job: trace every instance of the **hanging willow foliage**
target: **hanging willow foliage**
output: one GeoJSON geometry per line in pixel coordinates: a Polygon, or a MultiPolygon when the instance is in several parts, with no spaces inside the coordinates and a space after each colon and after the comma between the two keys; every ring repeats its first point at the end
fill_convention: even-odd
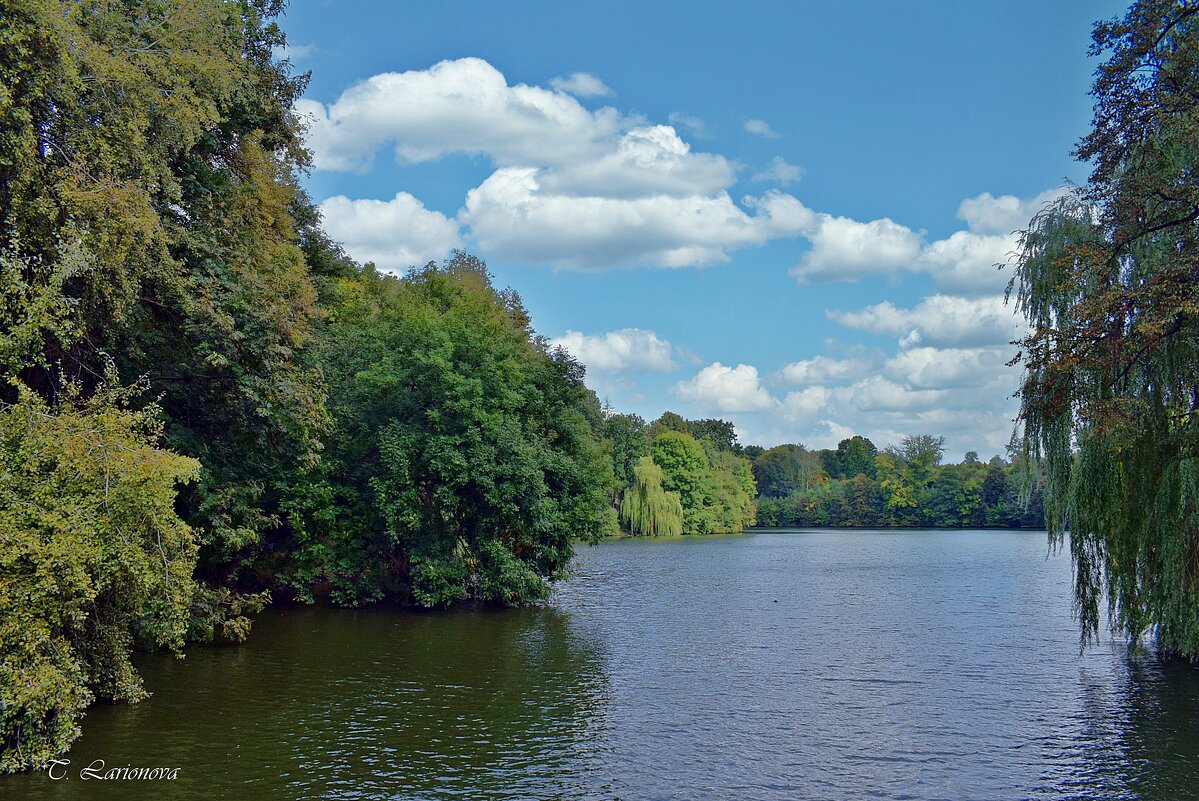
{"type": "Polygon", "coordinates": [[[660,467],[654,463],[652,457],[644,456],[637,463],[634,469],[634,483],[625,493],[620,506],[621,521],[631,533],[642,536],[680,536],[683,529],[683,509],[678,493],[664,491],[662,487],[663,473],[660,467]]]}
{"type": "Polygon", "coordinates": [[[1052,542],[1062,543],[1068,533],[1075,569],[1075,601],[1084,644],[1096,636],[1105,599],[1112,630],[1135,641],[1148,635],[1166,652],[1199,659],[1199,228],[1199,39],[1199,17],[1191,4],[1165,0],[1135,3],[1124,20],[1096,25],[1093,54],[1110,56],[1097,73],[1095,125],[1076,153],[1096,166],[1091,180],[1036,216],[1023,236],[1012,290],[1032,329],[1022,343],[1021,442],[1026,455],[1041,458],[1047,481],[1047,518],[1052,542]]]}

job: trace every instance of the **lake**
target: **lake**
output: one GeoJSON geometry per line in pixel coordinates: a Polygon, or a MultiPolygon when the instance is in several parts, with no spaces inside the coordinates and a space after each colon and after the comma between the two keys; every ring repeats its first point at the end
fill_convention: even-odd
{"type": "Polygon", "coordinates": [[[570,576],[542,609],[416,613],[387,610],[274,609],[261,616],[247,645],[190,650],[184,661],[156,653],[137,660],[153,697],[140,704],[93,707],[60,782],[43,773],[0,779],[0,797],[28,799],[650,799],[1172,799],[1188,797],[1199,787],[1199,671],[1136,654],[1108,640],[1080,654],[1071,607],[1069,554],[1048,554],[1045,533],[1002,531],[791,531],[675,540],[620,540],[580,547],[570,576]],[[83,781],[78,771],[99,758],[111,767],[179,767],[176,781],[83,781]]]}

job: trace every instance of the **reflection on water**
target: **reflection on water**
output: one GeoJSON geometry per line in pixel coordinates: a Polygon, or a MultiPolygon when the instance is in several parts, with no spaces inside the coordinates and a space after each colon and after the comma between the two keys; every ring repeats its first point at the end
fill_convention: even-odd
{"type": "Polygon", "coordinates": [[[1199,671],[1105,645],[1079,654],[1070,603],[1068,556],[1046,557],[1045,535],[1017,532],[795,532],[667,541],[619,541],[581,549],[572,577],[543,609],[415,615],[391,611],[277,610],[263,617],[245,647],[195,650],[183,662],[156,654],[140,662],[153,698],[138,706],[103,706],[90,712],[72,759],[75,776],[55,783],[42,774],[0,780],[0,797],[43,799],[105,798],[676,799],[912,798],[917,799],[1173,799],[1191,796],[1199,783],[1199,671]],[[111,765],[180,766],[176,782],[80,782],[77,768],[99,757],[111,765]]]}
{"type": "Polygon", "coordinates": [[[462,798],[570,796],[572,786],[588,776],[589,744],[600,727],[597,709],[605,692],[598,651],[571,631],[566,614],[550,609],[415,615],[383,610],[274,610],[257,621],[252,639],[245,647],[193,650],[182,662],[159,654],[140,662],[153,698],[137,706],[98,706],[86,719],[83,737],[69,755],[74,776],[54,783],[43,774],[0,782],[0,796],[49,799],[104,798],[462,798]],[[77,771],[100,757],[110,766],[180,766],[179,780],[171,782],[82,782],[77,771]]]}

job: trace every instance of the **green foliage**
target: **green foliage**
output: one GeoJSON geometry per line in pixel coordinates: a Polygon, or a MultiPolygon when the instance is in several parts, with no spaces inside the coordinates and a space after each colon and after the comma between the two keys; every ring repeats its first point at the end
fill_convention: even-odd
{"type": "Polygon", "coordinates": [[[838,479],[851,479],[862,473],[872,479],[876,477],[875,458],[879,452],[873,441],[859,435],[845,439],[838,443],[837,451],[825,452],[824,466],[828,477],[838,479]]]}
{"type": "Polygon", "coordinates": [[[825,479],[823,465],[819,454],[808,450],[801,445],[785,444],[764,451],[752,462],[752,471],[760,494],[764,497],[784,497],[799,492],[806,492],[825,479]]]}
{"type": "Polygon", "coordinates": [[[713,447],[710,453],[697,441],[688,434],[668,429],[653,440],[651,450],[653,462],[661,468],[663,476],[662,486],[666,492],[678,494],[683,509],[683,534],[698,534],[739,531],[753,522],[756,511],[754,500],[756,492],[751,468],[747,459],[713,447]]]}
{"type": "Polygon", "coordinates": [[[198,462],[155,447],[159,432],[152,410],[130,410],[131,392],[102,384],[86,403],[79,398],[78,387],[68,387],[58,408],[52,408],[29,390],[22,390],[15,404],[0,404],[0,663],[0,770],[10,771],[39,765],[63,751],[78,734],[78,716],[93,697],[138,700],[145,695],[129,657],[136,641],[177,650],[182,647],[195,587],[192,576],[198,546],[192,531],[175,513],[176,485],[198,477],[198,462]]]}
{"type": "Polygon", "coordinates": [[[1039,528],[1044,526],[1043,501],[1038,484],[1022,494],[1022,463],[1010,466],[997,456],[985,465],[968,455],[961,465],[939,465],[942,438],[925,435],[904,438],[900,447],[890,447],[875,455],[873,471],[858,470],[853,477],[829,477],[822,475],[804,487],[783,483],[790,491],[785,493],[769,492],[778,485],[771,472],[786,458],[802,453],[818,464],[840,465],[840,455],[869,440],[859,437],[843,440],[838,451],[808,451],[800,446],[781,446],[762,452],[753,466],[763,493],[758,499],[757,524],[763,526],[853,526],[1008,527],[1039,528]]]}
{"type": "Polygon", "coordinates": [[[1096,73],[1094,129],[1079,144],[1076,155],[1095,164],[1090,182],[1037,215],[1023,235],[1012,290],[1033,331],[1022,343],[1023,380],[1018,441],[1030,478],[1039,464],[1047,489],[1048,524],[1053,542],[1062,543],[1067,531],[1075,567],[1075,597],[1084,643],[1096,636],[1105,599],[1113,629],[1133,640],[1150,633],[1163,650],[1199,659],[1199,344],[1199,182],[1199,9],[1169,0],[1139,0],[1123,18],[1095,26],[1093,54],[1109,56],[1096,73]]]}
{"type": "Polygon", "coordinates": [[[715,450],[741,455],[742,448],[738,442],[733,422],[712,418],[696,420],[688,420],[673,412],[667,410],[660,418],[650,425],[648,433],[650,440],[663,433],[671,431],[685,434],[715,450]]]}
{"type": "Polygon", "coordinates": [[[619,486],[624,487],[632,486],[635,480],[635,470],[641,459],[649,453],[650,439],[645,421],[639,416],[632,414],[611,414],[605,418],[602,428],[601,437],[611,456],[614,474],[619,486]]]}
{"type": "Polygon", "coordinates": [[[634,470],[634,483],[625,491],[620,508],[621,521],[631,533],[641,536],[677,536],[683,534],[683,508],[678,494],[663,490],[664,473],[648,455],[640,458],[634,470]]]}
{"type": "Polygon", "coordinates": [[[362,603],[393,595],[431,607],[469,598],[512,605],[544,596],[547,580],[559,574],[569,558],[573,538],[595,538],[615,530],[612,472],[595,435],[603,423],[596,397],[582,385],[582,368],[562,351],[552,351],[528,328],[528,316],[515,293],[495,291],[483,263],[460,253],[441,268],[431,264],[401,280],[367,270],[357,277],[339,279],[331,288],[331,309],[318,346],[330,388],[329,408],[336,423],[321,468],[300,481],[288,505],[297,511],[288,563],[276,566],[281,579],[308,597],[328,594],[341,603],[362,603]]]}
{"type": "Polygon", "coordinates": [[[10,336],[0,350],[1,368],[49,398],[64,374],[90,391],[109,352],[127,383],[147,375],[166,418],[166,444],[203,462],[203,479],[184,494],[181,508],[203,536],[202,573],[213,583],[232,585],[263,531],[279,525],[277,487],[288,482],[293,468],[314,462],[326,422],[319,370],[301,354],[316,312],[316,294],[292,214],[308,215],[294,177],[306,159],[291,106],[305,84],[273,60],[272,49],[285,41],[270,18],[281,11],[280,2],[196,0],[107,5],[56,0],[28,0],[0,4],[0,218],[3,233],[0,331],[10,336]]]}

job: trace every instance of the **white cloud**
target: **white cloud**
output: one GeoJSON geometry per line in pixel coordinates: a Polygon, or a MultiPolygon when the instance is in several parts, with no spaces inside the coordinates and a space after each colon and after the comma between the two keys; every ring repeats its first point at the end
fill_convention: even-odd
{"type": "Polygon", "coordinates": [[[970,231],[982,234],[1008,235],[1027,226],[1032,217],[1050,203],[1062,196],[1066,191],[1063,187],[1044,191],[1033,198],[1021,199],[1012,195],[1003,195],[997,198],[985,192],[974,198],[963,200],[959,206],[957,216],[966,222],[970,231]]]}
{"type": "Polygon", "coordinates": [[[828,316],[839,324],[873,333],[902,335],[909,345],[922,344],[931,346],[970,347],[1005,344],[1022,336],[1026,330],[1023,320],[1016,315],[1012,307],[1005,305],[1003,297],[965,298],[938,294],[926,298],[912,308],[900,308],[887,301],[850,312],[829,309],[828,316]]]}
{"type": "Polygon", "coordinates": [[[779,138],[779,134],[774,131],[766,121],[759,119],[747,119],[744,123],[744,130],[752,134],[768,138],[779,138]]]}
{"type": "Polygon", "coordinates": [[[819,384],[857,379],[862,377],[873,368],[872,362],[864,358],[836,359],[821,355],[809,359],[801,360],[785,365],[780,372],[780,376],[784,381],[794,384],[819,384]]]}
{"type": "Polygon", "coordinates": [[[710,196],[697,195],[620,198],[543,193],[537,168],[499,170],[468,194],[461,220],[470,227],[474,239],[485,252],[503,259],[550,264],[566,268],[593,269],[627,265],[671,267],[700,266],[727,261],[732,250],[763,243],[773,238],[796,235],[812,214],[795,199],[777,192],[742,200],[755,212],[749,215],[723,192],[710,196]]]}
{"type": "Polygon", "coordinates": [[[677,383],[673,391],[701,413],[718,413],[731,420],[744,432],[743,443],[770,446],[784,442],[802,442],[811,447],[829,447],[854,434],[866,435],[880,447],[898,442],[909,433],[932,433],[946,436],[950,452],[1002,453],[1010,434],[1016,404],[1012,397],[1019,380],[1019,370],[1005,366],[1009,354],[1003,345],[967,347],[922,346],[901,350],[883,362],[880,355],[859,351],[843,358],[815,357],[784,366],[776,375],[808,384],[776,400],[765,388],[755,367],[743,363],[731,368],[718,362],[702,369],[693,379],[677,383]]]}
{"type": "Polygon", "coordinates": [[[775,182],[781,185],[786,186],[799,181],[803,175],[803,169],[796,165],[791,164],[781,157],[775,156],[772,161],[770,166],[766,169],[753,175],[752,180],[756,182],[775,182]]]}
{"type": "Polygon", "coordinates": [[[859,280],[868,276],[893,275],[901,271],[929,274],[938,290],[944,293],[978,296],[1003,292],[1012,272],[999,270],[1016,250],[1018,239],[1015,230],[1026,226],[1030,218],[1048,202],[1061,195],[1062,190],[1054,189],[1025,200],[1008,195],[996,198],[987,193],[962,201],[957,215],[967,223],[967,230],[958,231],[943,239],[926,243],[923,234],[886,218],[864,223],[848,218],[819,215],[819,225],[808,235],[813,247],[791,271],[801,284],[859,280]]]}
{"type": "Polygon", "coordinates": [[[539,164],[569,164],[596,157],[607,150],[607,143],[631,122],[609,107],[591,113],[573,97],[562,92],[521,84],[510,86],[501,72],[482,59],[467,58],[441,62],[428,69],[375,75],[347,89],[329,106],[306,99],[296,102],[297,113],[309,120],[307,144],[312,149],[317,170],[359,170],[367,168],[378,148],[393,143],[398,160],[411,163],[429,161],[451,153],[484,154],[499,166],[539,164]]]}
{"type": "Polygon", "coordinates": [[[949,348],[914,347],[901,351],[886,362],[883,372],[891,378],[918,389],[956,389],[982,386],[991,382],[997,374],[1004,372],[1011,355],[1008,349],[1000,347],[986,348],[949,348]]]}
{"type": "Polygon", "coordinates": [[[808,387],[802,390],[788,393],[782,403],[782,410],[785,417],[791,419],[799,419],[812,418],[827,408],[833,393],[830,389],[824,386],[817,385],[808,387]]]}
{"type": "Polygon", "coordinates": [[[761,384],[757,369],[752,365],[739,364],[735,367],[726,367],[718,361],[704,368],[692,379],[677,383],[674,388],[677,395],[701,408],[724,412],[746,412],[772,410],[779,404],[761,384]]]}
{"type": "Polygon", "coordinates": [[[400,192],[390,201],[367,199],[352,200],[343,196],[332,197],[320,204],[325,229],[334,240],[342,242],[351,256],[363,262],[372,261],[381,269],[394,271],[440,258],[461,245],[457,223],[438,212],[426,209],[420,201],[406,192],[400,192]]]}
{"type": "Polygon", "coordinates": [[[802,283],[824,283],[834,281],[855,281],[865,276],[892,272],[911,264],[919,257],[922,235],[887,218],[864,223],[849,218],[820,214],[814,229],[805,234],[812,243],[812,248],[790,272],[802,283]]]}
{"type": "MultiPolygon", "coordinates": [[[[609,108],[590,112],[565,90],[598,89],[583,72],[554,83],[556,90],[524,85],[510,86],[501,72],[479,58],[440,62],[429,69],[376,75],[350,88],[329,106],[304,100],[299,110],[313,120],[307,137],[318,169],[358,169],[367,166],[379,148],[391,144],[401,162],[427,161],[453,153],[484,155],[498,168],[478,186],[468,191],[458,221],[485,257],[581,269],[601,269],[614,266],[702,266],[727,261],[733,251],[796,235],[811,225],[814,215],[793,197],[774,191],[733,201],[727,190],[736,183],[738,165],[717,154],[694,152],[671,125],[650,125],[609,108]]],[[[376,251],[383,247],[388,233],[377,233],[376,251]]]]}
{"type": "Polygon", "coordinates": [[[936,377],[931,368],[922,370],[921,359],[948,365],[960,353],[942,352],[935,355],[919,354],[909,358],[899,358],[884,369],[887,374],[872,375],[845,386],[814,385],[788,393],[780,405],[778,414],[769,416],[757,438],[746,442],[768,446],[782,442],[802,442],[811,447],[830,447],[852,434],[867,436],[880,447],[898,442],[905,434],[926,432],[946,435],[951,450],[965,449],[1002,453],[1011,432],[1014,403],[1011,396],[1018,382],[1018,371],[994,364],[995,352],[966,357],[974,360],[974,366],[989,372],[972,374],[964,368],[952,376],[936,377]]]}
{"type": "Polygon", "coordinates": [[[677,368],[672,358],[672,344],[650,331],[633,327],[600,334],[590,335],[575,331],[568,331],[562,336],[553,340],[552,344],[564,348],[587,367],[590,372],[612,373],[617,372],[667,372],[677,368]]]}
{"type": "Polygon", "coordinates": [[[619,198],[670,196],[709,196],[722,191],[736,180],[734,166],[719,155],[693,152],[672,127],[659,125],[635,128],[622,136],[612,151],[593,160],[539,172],[539,189],[549,194],[619,198]]]}
{"type": "Polygon", "coordinates": [[[609,96],[613,94],[612,90],[599,78],[591,73],[581,72],[576,72],[565,78],[557,77],[551,79],[550,84],[555,90],[583,98],[609,96]]]}
{"type": "Polygon", "coordinates": [[[945,239],[937,241],[925,247],[921,256],[921,267],[930,273],[938,289],[958,294],[973,295],[1002,292],[1010,278],[1011,272],[1000,270],[998,265],[1004,264],[1016,247],[1016,238],[1011,235],[982,234],[969,231],[959,231],[945,239]]]}

